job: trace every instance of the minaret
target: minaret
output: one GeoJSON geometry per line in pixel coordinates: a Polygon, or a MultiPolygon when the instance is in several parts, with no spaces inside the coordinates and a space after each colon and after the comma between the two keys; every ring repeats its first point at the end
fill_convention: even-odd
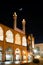
{"type": "Polygon", "coordinates": [[[24,18],[22,21],[23,28],[24,34],[25,32],[25,26],[26,22],[24,18]]]}
{"type": "Polygon", "coordinates": [[[13,15],[14,23],[14,29],[16,29],[17,23],[17,15],[15,11],[13,15]]]}

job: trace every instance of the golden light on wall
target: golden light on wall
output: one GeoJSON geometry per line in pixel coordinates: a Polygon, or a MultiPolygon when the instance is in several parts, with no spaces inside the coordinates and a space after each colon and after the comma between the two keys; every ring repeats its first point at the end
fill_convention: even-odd
{"type": "Polygon", "coordinates": [[[17,33],[15,36],[15,44],[21,45],[21,38],[20,34],[17,33]]]}
{"type": "Polygon", "coordinates": [[[0,28],[0,40],[3,41],[3,36],[4,38],[3,31],[2,27],[0,27],[0,28]]]}
{"type": "Polygon", "coordinates": [[[23,50],[22,52],[23,54],[23,60],[26,60],[26,51],[23,50]]]}

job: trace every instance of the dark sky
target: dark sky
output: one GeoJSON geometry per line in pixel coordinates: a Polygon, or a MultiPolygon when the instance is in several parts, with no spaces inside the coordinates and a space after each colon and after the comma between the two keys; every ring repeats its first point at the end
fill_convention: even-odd
{"type": "Polygon", "coordinates": [[[21,29],[22,29],[22,23],[21,22],[24,17],[26,21],[26,33],[27,35],[31,33],[34,35],[35,39],[35,43],[39,43],[43,42],[43,5],[41,4],[34,4],[27,2],[25,2],[21,1],[23,2],[17,1],[19,2],[15,1],[7,1],[4,3],[5,2],[0,2],[0,23],[1,23],[9,27],[13,28],[13,15],[14,11],[16,11],[18,16],[17,23],[17,27],[21,29]],[[22,10],[19,9],[23,8],[22,9],[22,10]]]}

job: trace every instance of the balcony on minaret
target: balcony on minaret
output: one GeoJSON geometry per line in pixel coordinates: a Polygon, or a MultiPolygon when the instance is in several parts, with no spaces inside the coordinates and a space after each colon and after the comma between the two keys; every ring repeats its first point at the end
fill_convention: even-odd
{"type": "Polygon", "coordinates": [[[16,29],[17,23],[17,15],[15,11],[13,15],[14,23],[14,29],[16,29]]]}

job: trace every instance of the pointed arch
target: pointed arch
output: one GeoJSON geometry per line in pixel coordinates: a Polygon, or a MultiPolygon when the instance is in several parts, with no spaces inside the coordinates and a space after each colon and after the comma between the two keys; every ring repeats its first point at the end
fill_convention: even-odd
{"type": "Polygon", "coordinates": [[[15,53],[15,54],[17,53],[21,54],[19,53],[21,52],[19,48],[16,48],[15,53]]]}
{"type": "Polygon", "coordinates": [[[22,38],[22,44],[23,46],[27,46],[27,44],[26,37],[24,35],[22,38]]]}
{"type": "Polygon", "coordinates": [[[23,49],[22,54],[23,63],[27,62],[27,53],[25,49],[24,51],[23,49]]]}
{"type": "Polygon", "coordinates": [[[19,33],[18,32],[15,36],[15,44],[21,45],[21,37],[19,33]]]}
{"type": "Polygon", "coordinates": [[[1,26],[0,27],[0,40],[3,41],[3,36],[4,38],[3,34],[3,30],[1,26]]]}
{"type": "Polygon", "coordinates": [[[16,64],[20,63],[21,59],[21,50],[18,48],[16,48],[15,51],[15,63],[18,63],[16,64]]]}
{"type": "Polygon", "coordinates": [[[5,54],[6,52],[5,58],[7,62],[8,60],[11,61],[13,61],[13,52],[12,47],[11,49],[10,47],[6,49],[5,54]]]}
{"type": "Polygon", "coordinates": [[[11,30],[7,30],[6,35],[6,41],[9,42],[13,43],[14,39],[13,38],[13,34],[11,30]]]}
{"type": "Polygon", "coordinates": [[[5,50],[8,52],[13,52],[12,48],[9,47],[5,50]]]}

